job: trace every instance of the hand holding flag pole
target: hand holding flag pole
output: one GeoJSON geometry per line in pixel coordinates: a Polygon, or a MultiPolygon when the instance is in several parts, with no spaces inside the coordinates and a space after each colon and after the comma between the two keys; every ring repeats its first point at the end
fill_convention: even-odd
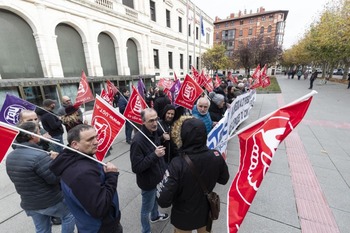
{"type": "Polygon", "coordinates": [[[2,126],[8,128],[15,129],[15,130],[23,132],[28,134],[31,135],[38,137],[41,139],[49,142],[60,146],[62,147],[70,150],[86,157],[92,160],[101,164],[101,165],[106,166],[106,164],[98,160],[91,156],[85,154],[70,147],[64,145],[52,140],[46,138],[42,136],[25,130],[9,124],[3,123],[5,122],[0,122],[0,126],[2,126]]]}

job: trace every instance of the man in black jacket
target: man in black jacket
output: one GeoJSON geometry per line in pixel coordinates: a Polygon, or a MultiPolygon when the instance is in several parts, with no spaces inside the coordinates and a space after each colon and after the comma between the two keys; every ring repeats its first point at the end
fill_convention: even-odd
{"type": "MultiPolygon", "coordinates": [[[[52,163],[50,167],[54,174],[61,177],[61,187],[67,204],[73,215],[75,216],[78,230],[79,233],[89,233],[93,232],[100,233],[122,233],[123,231],[120,221],[121,215],[119,208],[119,200],[117,190],[117,186],[119,173],[117,167],[109,162],[103,167],[96,162],[82,155],[67,149],[65,149],[52,163]]],[[[70,147],[87,155],[92,157],[96,152],[98,144],[96,129],[89,125],[81,124],[72,128],[68,133],[68,143],[70,147]]]]}
{"type": "MultiPolygon", "coordinates": [[[[21,206],[25,211],[27,215],[32,217],[37,232],[51,232],[51,225],[50,221],[51,215],[62,219],[62,233],[74,233],[75,220],[63,200],[63,196],[59,184],[59,177],[54,175],[48,168],[54,156],[50,157],[48,153],[41,151],[39,145],[37,145],[41,138],[20,132],[16,139],[17,143],[15,150],[8,155],[6,162],[6,171],[21,198],[21,206]]],[[[37,124],[33,122],[25,122],[19,125],[19,128],[34,133],[39,134],[39,128],[37,124]]],[[[17,232],[14,228],[12,232],[17,232]]],[[[28,228],[27,232],[31,232],[28,228]]]]}
{"type": "Polygon", "coordinates": [[[157,128],[158,117],[156,111],[151,108],[147,108],[141,111],[141,116],[143,123],[141,130],[143,134],[139,132],[135,135],[131,145],[130,155],[132,170],[136,175],[137,184],[142,191],[141,221],[142,229],[142,233],[151,233],[150,221],[153,223],[159,221],[163,221],[169,218],[169,214],[160,214],[158,211],[158,205],[156,201],[156,186],[161,181],[166,169],[166,165],[164,159],[165,151],[165,147],[160,145],[160,138],[158,137],[157,128]],[[156,148],[153,146],[156,145],[156,148]]]}
{"type": "MultiPolygon", "coordinates": [[[[54,139],[58,142],[62,144],[63,144],[63,135],[64,131],[63,129],[62,122],[59,117],[54,114],[53,110],[54,110],[56,105],[56,101],[51,99],[46,99],[43,101],[43,105],[46,111],[41,111],[42,115],[40,116],[43,127],[51,136],[54,139]]],[[[55,151],[60,153],[63,149],[63,148],[55,144],[54,143],[54,147],[55,151]]]]}
{"type": "Polygon", "coordinates": [[[171,136],[179,147],[179,156],[174,158],[169,165],[164,177],[157,187],[157,200],[159,205],[164,208],[168,207],[172,204],[171,217],[171,222],[175,228],[175,233],[195,230],[199,233],[207,232],[206,228],[208,221],[210,207],[207,198],[196,177],[195,177],[186,161],[182,155],[187,153],[208,191],[211,192],[217,183],[225,185],[229,179],[228,168],[226,162],[218,151],[210,150],[206,145],[207,136],[205,125],[201,120],[184,116],[175,123],[174,127],[182,129],[173,132],[171,136]],[[178,123],[181,127],[177,127],[178,123]]]}

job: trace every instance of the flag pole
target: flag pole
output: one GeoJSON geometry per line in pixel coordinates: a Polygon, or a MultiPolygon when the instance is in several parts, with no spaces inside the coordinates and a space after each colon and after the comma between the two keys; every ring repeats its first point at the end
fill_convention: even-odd
{"type": "Polygon", "coordinates": [[[0,122],[0,126],[1,125],[5,127],[9,127],[16,130],[20,131],[24,133],[32,135],[49,142],[60,146],[66,149],[68,149],[79,154],[84,156],[104,166],[106,166],[106,164],[98,160],[91,156],[85,154],[70,147],[64,145],[52,140],[46,138],[42,136],[17,127],[3,122],[0,122]]]}
{"type": "Polygon", "coordinates": [[[123,115],[122,115],[124,118],[126,120],[135,128],[150,142],[156,149],[158,147],[154,144],[155,143],[151,141],[141,130],[137,127],[127,118],[123,115]]]}
{"type": "MultiPolygon", "coordinates": [[[[260,118],[246,126],[238,131],[234,134],[230,136],[225,140],[221,142],[216,145],[215,149],[227,142],[242,132],[260,122],[268,118],[282,108],[278,108],[278,109],[260,118]]],[[[309,98],[318,93],[317,91],[313,90],[311,92],[305,95],[290,103],[282,107],[283,108],[288,107],[297,103],[301,101],[309,98]]]]}
{"type": "Polygon", "coordinates": [[[187,59],[185,59],[189,62],[187,62],[187,73],[189,73],[189,64],[190,62],[188,61],[189,59],[189,27],[188,29],[189,25],[189,2],[188,0],[186,1],[187,3],[187,15],[186,19],[187,17],[186,22],[187,26],[186,27],[187,30],[186,31],[187,37],[186,35],[187,41],[187,59]]]}

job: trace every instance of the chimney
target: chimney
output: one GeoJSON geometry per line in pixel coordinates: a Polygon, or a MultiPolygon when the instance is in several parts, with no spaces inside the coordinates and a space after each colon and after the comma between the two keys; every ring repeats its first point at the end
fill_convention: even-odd
{"type": "Polygon", "coordinates": [[[241,17],[242,12],[240,11],[242,10],[239,10],[238,15],[238,17],[241,17]]]}
{"type": "Polygon", "coordinates": [[[231,13],[230,16],[231,19],[234,18],[234,13],[231,13]]]}
{"type": "Polygon", "coordinates": [[[252,10],[250,10],[250,14],[252,14],[252,10]]]}
{"type": "Polygon", "coordinates": [[[245,16],[247,14],[247,10],[245,8],[244,13],[245,16]]]}
{"type": "Polygon", "coordinates": [[[260,13],[261,13],[265,12],[265,8],[261,7],[260,8],[260,13]]]}
{"type": "Polygon", "coordinates": [[[218,22],[220,20],[218,16],[215,17],[215,22],[218,22]]]}

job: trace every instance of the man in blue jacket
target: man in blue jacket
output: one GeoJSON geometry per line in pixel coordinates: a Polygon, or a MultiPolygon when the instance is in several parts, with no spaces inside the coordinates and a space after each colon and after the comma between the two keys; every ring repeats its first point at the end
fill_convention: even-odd
{"type": "MultiPolygon", "coordinates": [[[[104,167],[92,160],[78,153],[65,149],[52,163],[50,168],[56,175],[61,176],[61,187],[66,201],[69,208],[76,219],[76,223],[79,233],[123,233],[120,221],[121,216],[119,208],[119,201],[117,191],[117,185],[119,172],[116,166],[109,162],[104,167]]],[[[74,127],[68,133],[68,143],[70,147],[87,155],[92,157],[96,152],[98,144],[96,130],[90,125],[81,124],[74,127]]]]}

